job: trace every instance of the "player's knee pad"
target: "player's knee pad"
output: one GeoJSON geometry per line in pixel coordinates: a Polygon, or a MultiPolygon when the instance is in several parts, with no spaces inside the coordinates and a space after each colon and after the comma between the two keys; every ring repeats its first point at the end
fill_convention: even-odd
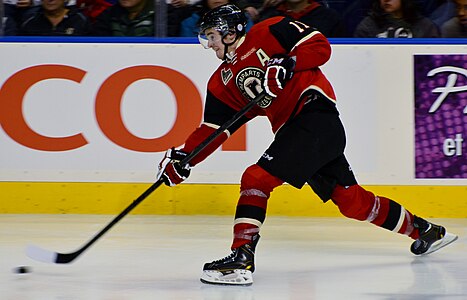
{"type": "Polygon", "coordinates": [[[347,187],[337,185],[332,194],[331,198],[333,202],[337,205],[340,211],[344,216],[362,221],[367,219],[373,207],[375,199],[375,195],[371,192],[367,191],[358,185],[354,185],[347,187]]]}
{"type": "Polygon", "coordinates": [[[268,198],[269,195],[275,187],[282,185],[283,181],[280,179],[272,175],[258,165],[254,164],[246,169],[242,176],[241,181],[241,188],[240,186],[241,191],[247,191],[245,190],[255,189],[260,191],[264,193],[268,198]]]}

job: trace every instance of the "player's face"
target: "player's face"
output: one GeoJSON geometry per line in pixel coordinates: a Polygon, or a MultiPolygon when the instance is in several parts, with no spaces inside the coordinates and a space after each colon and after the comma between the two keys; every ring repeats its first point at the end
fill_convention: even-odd
{"type": "Polygon", "coordinates": [[[401,9],[401,1],[403,0],[380,0],[380,4],[383,9],[386,13],[392,14],[397,17],[400,17],[402,12],[401,9]]]}
{"type": "Polygon", "coordinates": [[[225,46],[222,41],[222,37],[220,33],[216,30],[212,28],[205,30],[205,34],[207,41],[207,45],[204,47],[208,48],[212,48],[215,51],[216,55],[219,59],[223,59],[224,58],[224,54],[225,46]]]}
{"type": "Polygon", "coordinates": [[[202,46],[206,49],[210,48],[215,52],[217,57],[222,60],[226,59],[225,55],[227,55],[227,53],[232,54],[235,52],[237,46],[236,37],[236,33],[229,33],[222,37],[222,35],[219,31],[214,28],[209,28],[204,31],[204,33],[199,33],[198,38],[202,46]],[[228,47],[227,52],[225,48],[225,47],[228,47]]]}

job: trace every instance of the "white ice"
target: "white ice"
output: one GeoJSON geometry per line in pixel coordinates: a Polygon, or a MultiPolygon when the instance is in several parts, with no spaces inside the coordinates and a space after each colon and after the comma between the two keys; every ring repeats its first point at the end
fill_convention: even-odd
{"type": "Polygon", "coordinates": [[[75,215],[0,215],[0,300],[67,300],[180,299],[202,300],[340,299],[350,300],[379,299],[467,299],[467,219],[428,219],[445,227],[460,237],[456,242],[428,256],[416,257],[408,251],[412,240],[366,223],[342,218],[303,218],[269,217],[264,224],[256,253],[256,271],[253,275],[254,283],[249,287],[210,286],[200,283],[199,278],[203,264],[228,255],[232,233],[232,217],[206,216],[127,216],[74,262],[66,265],[52,265],[30,260],[25,253],[26,245],[33,244],[49,250],[67,253],[76,250],[106,225],[115,216],[75,215]],[[31,266],[34,272],[22,275],[13,274],[11,269],[22,265],[31,266]]]}

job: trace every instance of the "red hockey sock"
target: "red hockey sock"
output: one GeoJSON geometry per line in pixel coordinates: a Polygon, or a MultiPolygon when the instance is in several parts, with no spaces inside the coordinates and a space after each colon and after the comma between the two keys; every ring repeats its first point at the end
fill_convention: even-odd
{"type": "Polygon", "coordinates": [[[378,226],[398,233],[407,235],[414,239],[419,238],[418,230],[413,227],[413,214],[399,204],[392,200],[384,197],[377,196],[358,185],[354,185],[349,187],[344,187],[337,185],[331,197],[333,201],[338,207],[342,214],[347,217],[363,221],[366,220],[378,226]]]}
{"type": "Polygon", "coordinates": [[[234,238],[231,247],[231,249],[235,249],[241,247],[242,245],[250,243],[252,241],[252,237],[258,233],[259,233],[260,229],[261,228],[257,226],[252,224],[246,223],[239,223],[234,225],[234,238]]]}
{"type": "Polygon", "coordinates": [[[380,197],[376,196],[374,205],[372,210],[367,220],[376,225],[392,231],[398,233],[407,235],[414,239],[418,238],[418,230],[413,227],[413,222],[414,218],[413,214],[404,208],[404,207],[392,200],[384,197],[380,197]]]}
{"type": "Polygon", "coordinates": [[[278,178],[273,176],[257,165],[254,165],[247,168],[242,177],[240,191],[241,189],[240,197],[237,205],[234,224],[234,235],[231,248],[234,249],[251,242],[253,236],[259,233],[260,228],[264,221],[266,216],[267,202],[271,192],[276,187],[281,185],[284,182],[278,178]]]}

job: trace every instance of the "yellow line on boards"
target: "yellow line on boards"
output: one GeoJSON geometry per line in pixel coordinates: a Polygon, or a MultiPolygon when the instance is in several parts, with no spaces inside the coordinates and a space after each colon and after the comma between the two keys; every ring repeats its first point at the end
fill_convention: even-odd
{"type": "MultiPolygon", "coordinates": [[[[0,214],[118,214],[150,186],[148,183],[75,183],[39,182],[0,182],[1,199],[0,214]]],[[[162,186],[155,191],[134,210],[133,214],[176,215],[234,215],[239,192],[239,185],[231,184],[184,184],[171,188],[162,186]]],[[[413,213],[426,218],[467,218],[467,186],[364,186],[375,194],[390,198],[401,204],[407,209],[413,213]]],[[[341,216],[334,204],[330,201],[323,203],[312,191],[307,185],[298,190],[288,185],[284,185],[274,190],[268,204],[268,215],[285,216],[295,216],[328,217],[341,216]]]]}

